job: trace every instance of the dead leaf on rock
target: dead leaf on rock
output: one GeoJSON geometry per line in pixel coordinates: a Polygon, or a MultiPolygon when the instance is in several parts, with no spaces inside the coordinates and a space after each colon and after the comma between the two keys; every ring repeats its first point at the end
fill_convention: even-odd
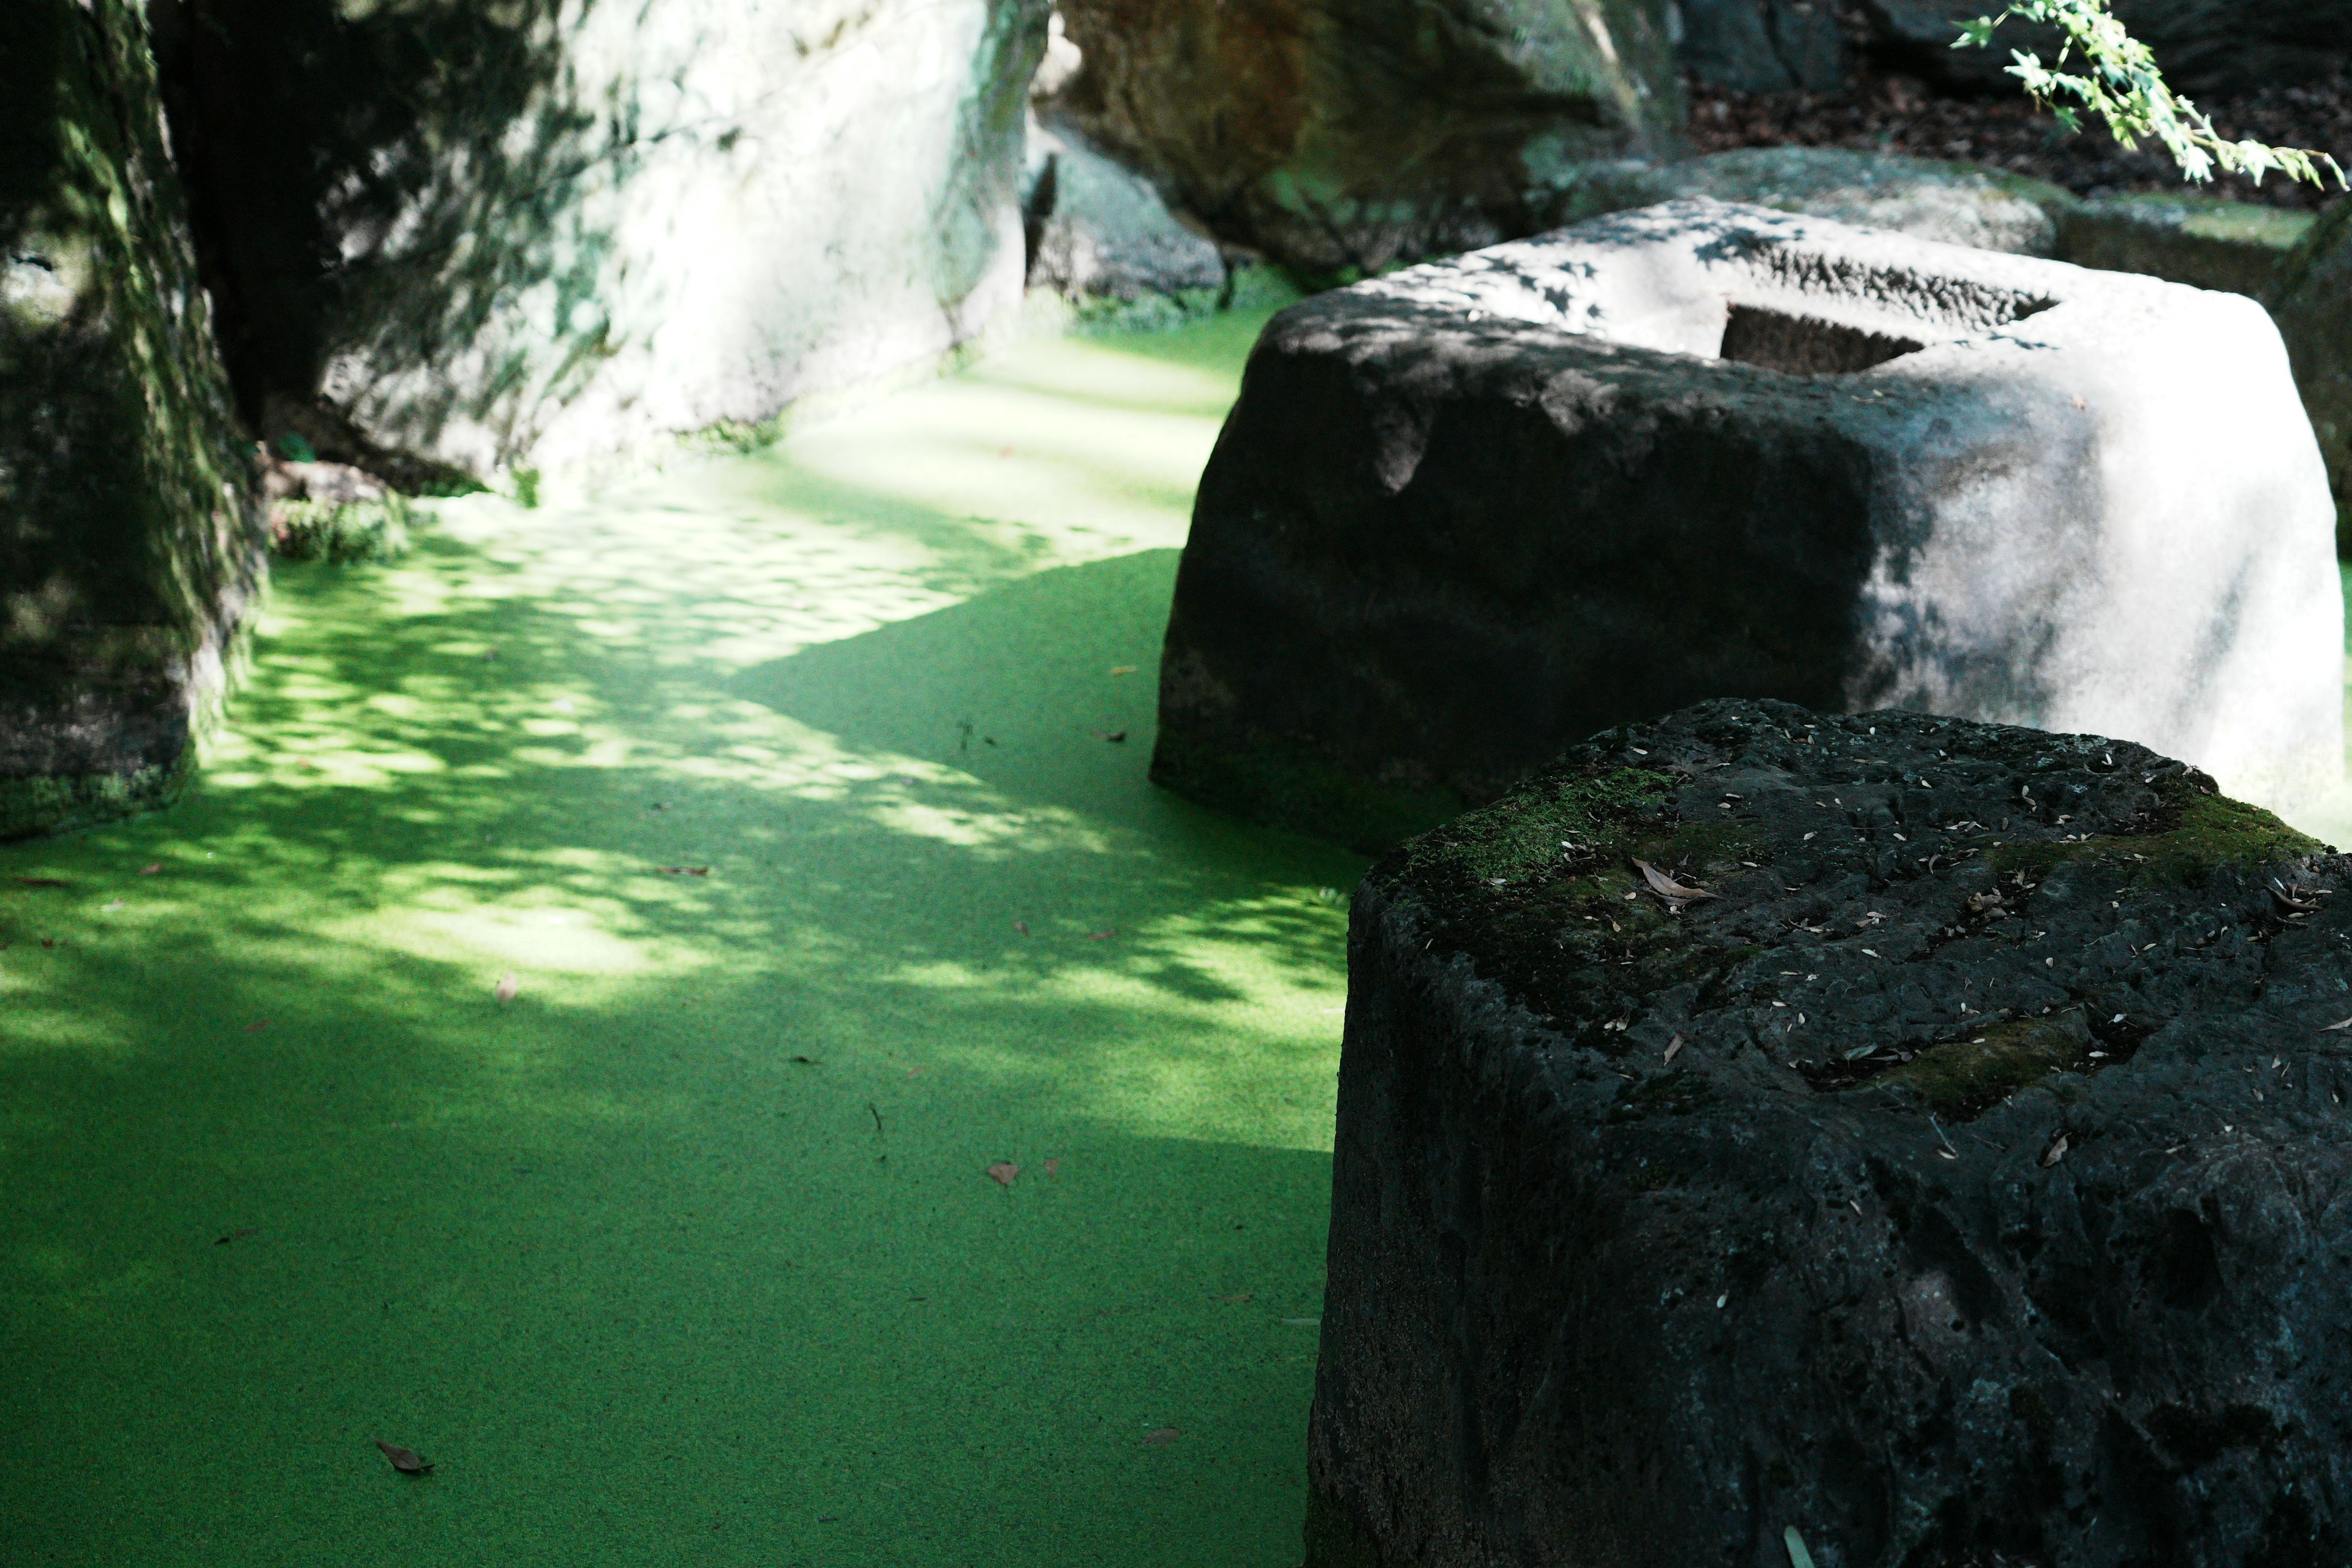
{"type": "Polygon", "coordinates": [[[1669,1065],[1685,1047],[1685,1037],[1677,1032],[1671,1039],[1664,1051],[1663,1060],[1669,1065]]]}
{"type": "Polygon", "coordinates": [[[2318,1032],[2337,1032],[2352,1029],[2352,1016],[2333,1025],[2326,1026],[2318,1032]]]}
{"type": "Polygon", "coordinates": [[[1149,1446],[1163,1447],[1173,1443],[1181,1436],[1181,1430],[1173,1427],[1159,1427],[1148,1433],[1142,1441],[1149,1446]]]}
{"type": "Polygon", "coordinates": [[[375,1439],[375,1445],[383,1454],[394,1469],[404,1475],[415,1476],[429,1475],[435,1467],[412,1450],[389,1444],[381,1439],[375,1439]]]}
{"type": "Polygon", "coordinates": [[[494,988],[494,994],[499,1004],[503,1005],[512,1001],[519,994],[520,984],[517,976],[510,973],[502,976],[494,988]]]}
{"type": "Polygon", "coordinates": [[[1669,900],[1684,901],[1718,898],[1718,894],[1695,885],[1685,886],[1644,860],[1634,858],[1633,863],[1643,875],[1652,890],[1669,900]]]}
{"type": "Polygon", "coordinates": [[[2044,1168],[2053,1167],[2063,1160],[2069,1149],[2069,1137],[2062,1132],[2042,1157],[2040,1163],[2044,1168]]]}
{"type": "Polygon", "coordinates": [[[1007,1161],[1000,1161],[988,1165],[984,1173],[1002,1186],[1009,1189],[1015,1183],[1021,1168],[1017,1163],[1007,1161]]]}

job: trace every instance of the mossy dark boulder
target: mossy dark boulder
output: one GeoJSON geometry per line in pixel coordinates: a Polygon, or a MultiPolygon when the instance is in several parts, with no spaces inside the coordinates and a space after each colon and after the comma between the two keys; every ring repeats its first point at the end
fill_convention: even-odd
{"type": "Polygon", "coordinates": [[[1724,700],[1596,737],[1498,802],[1404,847],[1367,877],[1354,908],[1323,1340],[1311,1430],[1310,1564],[1784,1568],[1792,1528],[1822,1568],[2320,1565],[2352,1555],[2352,863],[2139,745],[1906,714],[1819,715],[1788,703],[1724,700]]]}
{"type": "Polygon", "coordinates": [[[236,439],[163,132],[142,14],[121,0],[14,0],[0,8],[0,840],[68,827],[171,799],[194,764],[194,738],[224,693],[237,631],[260,579],[264,535],[236,439]]]}

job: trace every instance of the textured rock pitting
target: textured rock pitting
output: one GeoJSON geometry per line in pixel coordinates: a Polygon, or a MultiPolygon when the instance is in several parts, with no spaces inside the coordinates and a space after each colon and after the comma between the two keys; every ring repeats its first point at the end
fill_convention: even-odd
{"type": "Polygon", "coordinates": [[[1492,806],[1414,842],[1373,870],[1356,904],[1324,1345],[1312,1431],[1315,1563],[1785,1563],[1782,1531],[1798,1527],[1822,1566],[2273,1564],[2346,1562],[2352,1336],[2352,1037],[2328,1028],[2352,1013],[2352,864],[2138,745],[1906,715],[1819,716],[1788,704],[1721,701],[1599,738],[1492,806]]]}

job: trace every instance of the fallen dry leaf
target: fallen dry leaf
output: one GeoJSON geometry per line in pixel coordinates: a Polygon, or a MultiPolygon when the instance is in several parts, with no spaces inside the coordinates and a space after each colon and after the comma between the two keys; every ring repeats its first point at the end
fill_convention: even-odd
{"type": "Polygon", "coordinates": [[[16,879],[22,885],[32,888],[42,889],[67,889],[71,884],[66,879],[49,877],[19,877],[16,879]]]}
{"type": "Polygon", "coordinates": [[[1118,933],[1116,928],[1110,928],[1099,931],[1089,933],[1087,939],[1091,941],[1107,941],[1115,939],[1118,933]]]}
{"type": "Polygon", "coordinates": [[[502,976],[494,988],[494,994],[499,1004],[503,1005],[512,1001],[520,992],[519,979],[510,973],[502,976]]]}
{"type": "Polygon", "coordinates": [[[2333,1025],[2326,1026],[2318,1032],[2336,1032],[2352,1029],[2352,1016],[2333,1025]]]}
{"type": "Polygon", "coordinates": [[[1124,743],[1129,738],[1127,731],[1122,730],[1104,734],[1102,738],[1108,742],[1115,744],[1124,743]]]}
{"type": "Polygon", "coordinates": [[[141,868],[138,874],[142,876],[154,876],[160,874],[163,868],[161,863],[153,863],[141,868]]]}
{"type": "Polygon", "coordinates": [[[257,1234],[257,1229],[254,1227],[240,1227],[216,1238],[215,1246],[226,1246],[257,1234]]]}
{"type": "Polygon", "coordinates": [[[1181,1436],[1181,1430],[1173,1427],[1159,1427],[1148,1433],[1142,1441],[1149,1446],[1168,1446],[1181,1436]]]}
{"type": "Polygon", "coordinates": [[[1047,1158],[1045,1163],[1045,1171],[1049,1177],[1057,1175],[1060,1168],[1061,1163],[1058,1157],[1047,1158]]]}
{"type": "Polygon", "coordinates": [[[1138,667],[1130,665],[1123,665],[1111,668],[1108,673],[1113,677],[1118,677],[1135,673],[1138,667]]]}
{"type": "Polygon", "coordinates": [[[823,1065],[821,1059],[805,1055],[795,1055],[789,1059],[795,1064],[814,1066],[823,1065]]]}
{"type": "Polygon", "coordinates": [[[265,1018],[253,1020],[245,1026],[245,1032],[251,1033],[259,1032],[269,1027],[270,1021],[265,1018]]]}
{"type": "Polygon", "coordinates": [[[1661,896],[1671,900],[1683,901],[1718,898],[1717,894],[1696,886],[1686,886],[1676,881],[1670,876],[1645,861],[1636,858],[1633,862],[1641,872],[1651,889],[1661,896]]]}
{"type": "Polygon", "coordinates": [[[1013,923],[1013,929],[1019,934],[1025,936],[1030,935],[1030,929],[1025,921],[1017,921],[1013,923]]]}
{"type": "Polygon", "coordinates": [[[708,877],[710,873],[710,867],[694,867],[674,866],[657,868],[658,874],[685,877],[708,877]]]}
{"type": "Polygon", "coordinates": [[[389,1444],[377,1438],[375,1444],[396,1470],[404,1475],[420,1476],[431,1474],[434,1467],[412,1450],[389,1444]]]}
{"type": "Polygon", "coordinates": [[[1671,1039],[1664,1053],[1663,1062],[1670,1064],[1684,1047],[1685,1042],[1684,1037],[1677,1032],[1671,1039]]]}
{"type": "Polygon", "coordinates": [[[1014,1183],[1021,1170],[1017,1163],[1006,1161],[999,1161],[986,1167],[985,1173],[1002,1186],[1009,1189],[1014,1183]]]}
{"type": "Polygon", "coordinates": [[[2069,1138],[2062,1132],[2042,1158],[2040,1163],[2044,1169],[2053,1166],[2063,1158],[2069,1148],[2069,1138]]]}

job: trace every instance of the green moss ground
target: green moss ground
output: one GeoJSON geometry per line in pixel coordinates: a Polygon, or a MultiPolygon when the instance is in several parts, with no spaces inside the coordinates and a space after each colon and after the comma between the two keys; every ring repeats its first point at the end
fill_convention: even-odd
{"type": "Polygon", "coordinates": [[[1298,1560],[1344,959],[1346,856],[1228,823],[1148,786],[1156,658],[1190,496],[1257,321],[1229,318],[1156,339],[1039,343],[747,457],[698,458],[589,503],[442,502],[396,564],[281,567],[245,689],[187,800],[161,815],[0,856],[0,1563],[30,1565],[603,1564],[1279,1564],[1298,1560]],[[436,1473],[404,1479],[371,1444],[421,1449],[436,1473]]]}

